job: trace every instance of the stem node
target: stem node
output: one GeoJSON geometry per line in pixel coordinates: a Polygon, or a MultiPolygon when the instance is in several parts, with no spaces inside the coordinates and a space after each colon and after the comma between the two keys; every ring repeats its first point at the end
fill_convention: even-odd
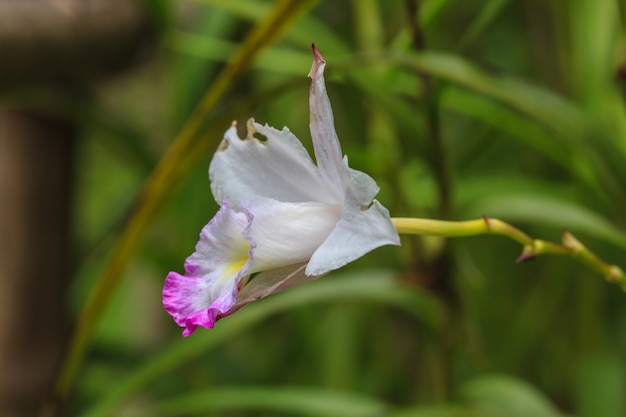
{"type": "Polygon", "coordinates": [[[487,230],[489,230],[491,229],[491,225],[490,220],[487,216],[483,214],[482,217],[483,220],[486,226],[487,230]]]}

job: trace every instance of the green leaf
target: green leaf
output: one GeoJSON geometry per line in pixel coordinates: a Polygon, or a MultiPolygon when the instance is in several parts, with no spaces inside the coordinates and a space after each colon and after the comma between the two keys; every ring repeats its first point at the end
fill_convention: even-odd
{"type": "Polygon", "coordinates": [[[485,413],[490,416],[513,417],[556,417],[562,415],[544,395],[528,384],[518,379],[501,375],[484,376],[466,383],[461,389],[460,395],[461,401],[479,409],[481,413],[485,413]]]}
{"type": "Polygon", "coordinates": [[[390,417],[558,417],[562,415],[550,402],[544,395],[528,384],[520,380],[511,377],[500,375],[489,375],[480,377],[462,385],[458,398],[454,403],[413,407],[391,414],[390,417]]]}
{"type": "MultiPolygon", "coordinates": [[[[213,37],[196,35],[191,33],[181,32],[174,32],[166,38],[166,45],[174,51],[210,61],[219,62],[226,61],[233,53],[237,47],[237,43],[226,41],[222,39],[213,37]]],[[[290,50],[283,48],[272,48],[263,52],[253,64],[254,68],[266,70],[276,73],[283,73],[297,75],[304,77],[306,70],[310,65],[311,61],[311,55],[309,50],[305,51],[301,50],[290,50]]]]}
{"type": "Polygon", "coordinates": [[[490,74],[474,65],[457,56],[442,53],[426,52],[421,54],[409,53],[389,56],[382,62],[386,64],[395,63],[438,78],[481,94],[491,99],[509,106],[516,111],[547,129],[562,140],[566,140],[570,151],[584,158],[590,172],[602,186],[602,190],[617,206],[626,209],[626,188],[622,179],[626,177],[626,166],[623,162],[623,155],[616,146],[612,132],[601,125],[574,103],[546,89],[510,76],[490,74]]]}
{"type": "MultiPolygon", "coordinates": [[[[316,43],[323,52],[325,57],[335,54],[344,55],[350,53],[351,49],[350,45],[345,41],[343,37],[339,36],[323,21],[310,14],[301,17],[296,25],[290,28],[285,35],[285,37],[296,44],[309,50],[311,43],[316,43]]],[[[194,0],[200,3],[210,5],[233,14],[234,16],[250,22],[256,22],[266,14],[268,10],[267,4],[262,2],[246,0],[194,0]]]]}
{"type": "Polygon", "coordinates": [[[506,7],[510,0],[491,0],[484,3],[479,14],[472,22],[461,38],[461,47],[463,48],[474,41],[480,34],[493,20],[497,19],[502,10],[506,7]]]}
{"type": "Polygon", "coordinates": [[[622,158],[626,158],[626,107],[621,89],[617,82],[615,74],[619,63],[615,52],[623,47],[620,43],[620,35],[623,31],[619,15],[620,3],[615,0],[577,0],[571,2],[570,21],[569,27],[571,32],[570,50],[572,63],[573,87],[584,106],[610,133],[610,139],[601,144],[609,150],[618,151],[622,158]]]}
{"type": "Polygon", "coordinates": [[[432,25],[443,12],[452,2],[451,0],[426,0],[421,3],[419,11],[419,20],[421,25],[425,27],[432,25]]]}
{"type": "MultiPolygon", "coordinates": [[[[442,108],[477,119],[489,126],[505,133],[510,137],[516,139],[546,156],[563,167],[570,170],[582,179],[589,180],[586,175],[578,169],[579,165],[572,163],[572,158],[577,156],[569,151],[566,139],[553,136],[542,126],[507,107],[502,106],[498,103],[474,92],[452,86],[443,91],[441,99],[442,108]]],[[[470,155],[458,164],[462,166],[465,161],[475,155],[470,155]]],[[[591,185],[596,185],[592,181],[591,185]]]]}
{"type": "Polygon", "coordinates": [[[235,410],[262,410],[285,413],[302,416],[353,417],[374,417],[382,415],[388,407],[382,402],[367,396],[337,392],[313,388],[300,388],[283,386],[271,387],[221,387],[179,396],[173,399],[158,402],[144,410],[138,410],[137,415],[151,417],[179,416],[185,414],[202,414],[208,412],[216,412],[223,413],[235,410]]]}
{"type": "MultiPolygon", "coordinates": [[[[168,62],[168,75],[169,93],[172,97],[170,106],[171,112],[172,124],[177,130],[183,125],[204,93],[212,82],[211,76],[219,69],[217,63],[209,61],[187,51],[200,46],[193,42],[196,38],[221,38],[227,36],[233,25],[237,22],[235,18],[220,10],[209,12],[209,10],[199,10],[194,27],[194,39],[176,36],[181,32],[174,28],[168,31],[163,38],[163,44],[166,48],[176,41],[176,48],[170,48],[175,52],[174,59],[168,62]]],[[[209,50],[219,49],[217,44],[202,45],[209,50]]],[[[230,55],[224,57],[224,62],[234,51],[229,49],[230,55]]]]}
{"type": "Polygon", "coordinates": [[[482,411],[477,410],[466,406],[445,404],[443,405],[436,405],[412,407],[391,414],[387,417],[497,417],[491,414],[486,414],[482,411]]]}
{"type": "Polygon", "coordinates": [[[385,273],[367,272],[341,278],[335,275],[313,283],[291,289],[285,292],[251,304],[234,315],[219,322],[215,329],[208,331],[201,331],[188,338],[181,338],[175,341],[156,356],[148,359],[125,380],[113,387],[109,393],[82,415],[91,417],[112,415],[128,399],[144,387],[180,366],[208,353],[214,347],[276,313],[314,303],[335,301],[364,300],[398,307],[416,316],[425,327],[433,332],[438,332],[444,319],[443,311],[435,299],[423,292],[405,291],[395,286],[392,275],[385,273]]]}
{"type": "Polygon", "coordinates": [[[577,399],[579,412],[581,417],[593,417],[597,416],[608,417],[618,417],[626,415],[626,403],[624,397],[626,390],[626,374],[624,370],[625,363],[623,354],[607,353],[584,358],[577,365],[578,370],[577,381],[577,399]]]}

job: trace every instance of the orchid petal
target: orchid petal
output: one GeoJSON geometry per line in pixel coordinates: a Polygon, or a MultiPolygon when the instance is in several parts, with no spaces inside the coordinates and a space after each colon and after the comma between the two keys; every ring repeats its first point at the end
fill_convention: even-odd
{"type": "Polygon", "coordinates": [[[237,297],[237,284],[246,275],[252,260],[252,254],[255,244],[247,235],[247,230],[252,218],[248,213],[234,212],[226,201],[213,219],[202,230],[195,251],[185,262],[185,275],[169,272],[163,290],[163,303],[166,310],[180,327],[186,327],[182,336],[188,336],[199,326],[212,329],[219,314],[226,313],[235,304],[237,297]]]}
{"type": "Polygon", "coordinates": [[[343,169],[345,185],[346,199],[342,214],[341,219],[326,240],[313,254],[306,268],[306,274],[317,276],[339,268],[378,247],[389,244],[400,245],[399,235],[390,220],[388,210],[373,198],[379,190],[373,179],[366,174],[348,167],[347,158],[343,160],[343,169]]]}
{"type": "Polygon", "coordinates": [[[243,200],[253,195],[267,197],[286,202],[316,201],[336,204],[342,202],[343,195],[337,192],[320,173],[305,149],[295,136],[286,128],[280,131],[268,126],[263,126],[250,119],[248,123],[248,135],[246,139],[239,139],[235,126],[227,130],[223,140],[210,165],[209,172],[213,194],[219,205],[224,200],[228,200],[238,209],[243,200]],[[256,132],[267,139],[262,141],[253,136],[256,132]]]}
{"type": "Polygon", "coordinates": [[[292,264],[306,262],[314,252],[326,239],[340,219],[342,206],[316,202],[296,203],[287,203],[263,197],[255,197],[242,202],[242,208],[253,216],[254,220],[250,225],[248,232],[250,239],[256,243],[254,254],[254,261],[250,268],[250,272],[257,272],[292,264]]]}
{"type": "Polygon", "coordinates": [[[246,232],[250,240],[254,242],[253,260],[246,273],[256,274],[240,291],[236,304],[227,314],[232,313],[248,303],[289,287],[313,280],[318,277],[309,277],[304,274],[304,267],[312,254],[333,230],[341,215],[341,206],[315,202],[299,203],[285,203],[263,197],[255,197],[242,202],[242,209],[251,215],[253,219],[246,232]]]}
{"type": "Polygon", "coordinates": [[[341,193],[342,181],[342,169],[341,165],[342,153],[337,134],[334,125],[334,118],[329,98],[328,97],[325,85],[324,76],[325,61],[315,46],[313,45],[314,62],[308,76],[312,79],[310,90],[309,102],[310,108],[310,127],[314,148],[316,160],[321,172],[330,182],[336,191],[341,193]]]}

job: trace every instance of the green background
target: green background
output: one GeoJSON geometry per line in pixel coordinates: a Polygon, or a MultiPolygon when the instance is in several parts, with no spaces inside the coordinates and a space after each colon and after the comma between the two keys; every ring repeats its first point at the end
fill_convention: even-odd
{"type": "Polygon", "coordinates": [[[103,317],[89,321],[94,330],[68,402],[68,415],[163,416],[545,416],[618,417],[626,415],[626,297],[622,290],[568,257],[541,257],[529,263],[515,264],[522,247],[497,235],[458,239],[403,237],[403,247],[384,247],[316,282],[264,299],[186,339],[162,308],[160,291],[167,271],[182,271],[184,259],[192,252],[200,229],[217,211],[206,172],[212,154],[232,119],[243,129],[249,116],[278,128],[288,126],[310,151],[307,74],[312,60],[310,45],[314,41],[327,61],[326,78],[339,138],[352,166],[373,176],[381,188],[378,198],[394,216],[465,220],[485,215],[507,221],[537,238],[558,241],[564,227],[606,261],[626,267],[626,119],[624,97],[626,55],[625,4],[609,0],[471,0],[382,1],[366,0],[304,2],[302,13],[286,13],[271,45],[264,49],[243,41],[255,26],[264,24],[276,2],[256,0],[203,0],[172,2],[146,1],[160,36],[146,58],[124,74],[99,86],[90,105],[82,111],[74,215],[74,272],[69,307],[76,318],[94,290],[104,302],[103,317]],[[206,91],[214,91],[223,71],[234,74],[207,111],[194,109],[206,91]],[[182,152],[163,158],[190,120],[198,125],[182,152]],[[112,284],[103,286],[100,280],[116,255],[123,260],[112,284]],[[142,237],[129,247],[119,246],[137,223],[142,237]],[[253,60],[232,61],[245,48],[253,60]],[[162,171],[164,180],[153,181],[155,166],[162,171]],[[155,209],[142,211],[137,198],[155,209]],[[141,190],[148,180],[153,186],[147,194],[141,190]]]}

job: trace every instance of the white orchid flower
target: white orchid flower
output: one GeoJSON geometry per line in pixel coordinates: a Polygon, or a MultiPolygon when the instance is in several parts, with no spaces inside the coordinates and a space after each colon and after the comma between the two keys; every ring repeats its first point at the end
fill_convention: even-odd
{"type": "Polygon", "coordinates": [[[185,275],[170,271],[166,279],[163,290],[163,305],[179,326],[184,327],[183,336],[189,336],[198,326],[213,328],[215,321],[236,311],[247,303],[292,286],[313,280],[358,258],[378,247],[389,244],[399,245],[399,236],[390,220],[388,211],[374,198],[379,189],[373,179],[364,173],[350,168],[346,157],[342,159],[340,145],[335,131],[332,111],[326,91],[323,74],[325,61],[313,45],[314,60],[309,76],[312,80],[310,92],[310,126],[317,166],[313,162],[302,144],[286,127],[279,131],[267,125],[263,126],[250,119],[247,124],[248,136],[243,140],[238,137],[234,124],[226,133],[210,165],[209,173],[213,195],[222,208],[202,230],[194,252],[185,262],[185,275]],[[258,132],[265,139],[259,140],[255,136],[258,132]]]}

